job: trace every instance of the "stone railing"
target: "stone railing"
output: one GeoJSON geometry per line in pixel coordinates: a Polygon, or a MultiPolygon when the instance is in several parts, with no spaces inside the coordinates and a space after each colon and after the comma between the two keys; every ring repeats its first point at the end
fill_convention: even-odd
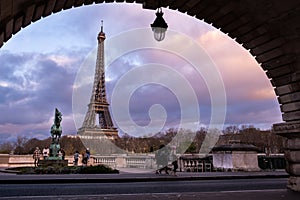
{"type": "MultiPolygon", "coordinates": [[[[33,155],[31,154],[27,155],[23,155],[5,154],[0,154],[0,167],[8,168],[9,167],[32,167],[34,166],[34,162],[33,155]]],[[[68,164],[71,165],[73,164],[73,156],[66,156],[65,159],[68,160],[68,164]]],[[[41,156],[41,160],[43,159],[41,156]]]]}
{"type": "MultiPolygon", "coordinates": [[[[115,154],[113,155],[109,155],[105,156],[101,155],[91,155],[91,159],[89,161],[88,165],[96,165],[103,164],[109,166],[113,168],[131,168],[152,169],[156,169],[156,163],[154,154],[115,154]]],[[[215,170],[213,164],[212,159],[212,155],[203,156],[187,154],[179,156],[178,161],[179,169],[177,170],[188,172],[209,172],[215,170]]],[[[0,154],[0,167],[15,167],[30,166],[34,166],[34,161],[31,155],[20,155],[0,154]]],[[[73,165],[73,155],[69,156],[66,156],[65,159],[68,160],[68,165],[71,166],[73,165]]],[[[79,165],[82,165],[81,156],[79,160],[79,165]]]]}
{"type": "Polygon", "coordinates": [[[0,166],[3,167],[21,167],[30,166],[34,166],[34,164],[33,155],[16,155],[4,154],[0,154],[0,166]]]}
{"type": "MultiPolygon", "coordinates": [[[[154,154],[115,154],[113,155],[109,155],[105,156],[101,155],[91,155],[91,159],[89,161],[89,165],[96,165],[103,164],[109,166],[113,168],[135,168],[152,169],[156,169],[156,163],[154,154]]],[[[17,167],[30,166],[34,166],[34,161],[32,155],[20,155],[0,154],[0,167],[17,167]]],[[[181,156],[178,160],[179,167],[181,171],[197,171],[199,172],[204,171],[208,171],[208,168],[211,168],[211,166],[207,166],[208,164],[203,163],[196,158],[192,157],[186,156],[181,156]]],[[[73,155],[70,156],[66,156],[65,159],[68,160],[68,165],[71,166],[73,165],[73,155]]],[[[82,165],[81,161],[82,157],[79,160],[79,165],[82,165]]]]}
{"type": "Polygon", "coordinates": [[[107,165],[114,168],[139,168],[150,169],[154,169],[156,166],[154,155],[154,154],[137,155],[117,154],[116,155],[106,156],[97,155],[91,156],[91,164],[93,165],[102,164],[107,165]]]}
{"type": "Polygon", "coordinates": [[[156,164],[154,155],[147,155],[145,156],[130,156],[126,157],[126,163],[127,167],[134,168],[148,168],[152,169],[156,168],[156,164]]]}
{"type": "Polygon", "coordinates": [[[179,164],[179,169],[180,171],[191,172],[210,172],[213,170],[212,157],[211,155],[207,155],[201,156],[197,155],[185,154],[186,155],[181,155],[178,160],[179,164]]]}
{"type": "Polygon", "coordinates": [[[116,166],[116,156],[91,156],[90,163],[92,165],[97,165],[102,164],[115,168],[116,166]]]}
{"type": "Polygon", "coordinates": [[[182,162],[182,166],[181,170],[183,171],[190,172],[211,172],[212,170],[212,164],[197,160],[183,160],[182,162]]]}

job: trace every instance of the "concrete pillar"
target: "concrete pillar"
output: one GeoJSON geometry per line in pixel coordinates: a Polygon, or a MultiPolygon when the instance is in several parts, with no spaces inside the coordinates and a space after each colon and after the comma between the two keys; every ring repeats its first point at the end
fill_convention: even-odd
{"type": "Polygon", "coordinates": [[[123,168],[127,167],[126,158],[126,154],[120,154],[119,156],[118,154],[115,160],[116,163],[115,164],[117,168],[123,168]]]}
{"type": "Polygon", "coordinates": [[[276,134],[284,137],[287,138],[284,148],[285,148],[285,156],[287,163],[286,172],[290,175],[287,186],[290,189],[294,191],[300,192],[300,122],[285,122],[287,123],[274,124],[273,127],[273,132],[276,134]]]}

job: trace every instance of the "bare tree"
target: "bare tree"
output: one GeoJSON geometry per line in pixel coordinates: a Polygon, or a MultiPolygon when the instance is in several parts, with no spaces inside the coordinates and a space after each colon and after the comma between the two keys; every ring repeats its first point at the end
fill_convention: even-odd
{"type": "Polygon", "coordinates": [[[29,139],[25,136],[18,136],[16,141],[14,145],[15,146],[14,153],[17,154],[24,154],[25,152],[24,145],[25,147],[25,145],[28,140],[29,139]]]}
{"type": "Polygon", "coordinates": [[[224,135],[225,134],[235,134],[239,133],[240,130],[238,126],[236,125],[232,125],[227,127],[223,130],[224,135]]]}
{"type": "Polygon", "coordinates": [[[4,154],[8,154],[12,152],[14,148],[14,144],[11,142],[5,142],[1,144],[0,147],[0,153],[4,154]]]}

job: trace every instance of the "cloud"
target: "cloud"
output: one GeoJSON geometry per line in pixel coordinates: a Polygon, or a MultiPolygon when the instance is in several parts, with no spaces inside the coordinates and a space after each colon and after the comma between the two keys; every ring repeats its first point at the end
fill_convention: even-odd
{"type": "MultiPolygon", "coordinates": [[[[0,133],[3,139],[11,139],[20,134],[31,136],[45,137],[49,136],[49,129],[53,121],[53,114],[55,106],[61,110],[63,115],[63,131],[67,134],[75,134],[76,130],[73,121],[73,115],[84,117],[90,97],[91,86],[94,76],[95,57],[86,64],[89,66],[82,66],[83,61],[97,46],[97,35],[100,29],[100,20],[104,19],[104,29],[108,39],[131,29],[147,27],[154,21],[155,15],[153,10],[142,10],[141,5],[125,4],[101,4],[67,10],[42,19],[23,29],[4,45],[0,51],[0,133]],[[80,85],[73,85],[80,66],[86,75],[79,81],[80,85]],[[79,99],[72,99],[73,91],[80,90],[86,95],[79,99]],[[77,101],[81,111],[73,114],[72,101],[77,101]],[[122,18],[116,18],[117,13],[122,13],[122,18]]],[[[272,86],[261,68],[247,50],[223,33],[207,24],[185,14],[170,10],[164,9],[164,16],[169,26],[169,30],[174,30],[189,37],[191,42],[197,42],[200,46],[210,57],[217,67],[225,84],[227,97],[227,110],[226,123],[233,124],[248,123],[270,125],[281,120],[279,108],[272,86]]],[[[109,101],[112,91],[118,79],[132,69],[151,63],[156,63],[171,67],[184,77],[192,87],[196,93],[199,103],[201,123],[205,124],[209,123],[211,115],[211,104],[210,95],[205,80],[211,78],[201,76],[192,65],[185,60],[181,55],[177,55],[161,50],[141,49],[124,55],[117,59],[106,68],[106,83],[109,101]]],[[[150,84],[135,91],[130,101],[129,108],[133,119],[141,125],[146,125],[149,121],[148,111],[153,104],[162,104],[168,115],[167,122],[171,127],[179,120],[181,113],[176,95],[166,88],[160,85],[150,84]]],[[[167,39],[163,41],[162,46],[180,50],[190,56],[201,60],[201,66],[203,70],[212,70],[209,65],[203,58],[203,54],[191,49],[189,43],[180,42],[180,38],[167,33],[167,39]],[[177,41],[175,46],[173,41],[177,41]]],[[[108,53],[118,51],[117,47],[105,46],[107,57],[114,54],[108,53]]],[[[172,76],[161,76],[161,80],[172,81],[172,76]]],[[[130,85],[125,85],[122,92],[126,93],[130,89],[130,85]]],[[[141,79],[152,75],[145,73],[136,78],[141,79]]],[[[181,83],[175,81],[174,85],[180,86],[181,83]]],[[[180,94],[185,95],[186,90],[182,90],[180,94]]],[[[143,40],[144,35],[135,39],[143,40]]],[[[126,45],[128,41],[124,41],[122,45],[126,45]]]]}
{"type": "Polygon", "coordinates": [[[261,128],[261,124],[263,124],[265,129],[270,127],[272,123],[276,123],[281,121],[280,117],[281,113],[280,113],[279,109],[275,109],[273,108],[277,108],[277,103],[276,99],[273,100],[268,100],[250,101],[244,102],[242,101],[228,107],[227,118],[226,123],[231,124],[251,124],[256,125],[261,128]]]}
{"type": "MultiPolygon", "coordinates": [[[[56,106],[67,116],[72,116],[71,98],[72,92],[72,87],[74,80],[75,70],[69,70],[70,66],[75,67],[80,59],[77,52],[73,52],[72,56],[65,55],[26,53],[22,54],[7,52],[1,55],[1,70],[6,69],[10,69],[0,74],[1,85],[0,86],[1,95],[0,106],[1,111],[0,120],[0,133],[23,133],[27,135],[31,132],[41,131],[40,134],[48,135],[48,130],[51,125],[50,120],[53,116],[53,111],[56,106]]],[[[68,132],[74,132],[74,123],[69,120],[68,132]]]]}
{"type": "Polygon", "coordinates": [[[219,69],[225,84],[228,101],[227,120],[228,122],[237,124],[249,122],[256,123],[260,123],[264,121],[272,122],[272,120],[279,122],[281,119],[281,115],[279,109],[279,105],[276,99],[275,93],[270,82],[262,69],[248,51],[224,34],[218,30],[214,30],[206,33],[206,34],[199,36],[198,41],[204,47],[219,69]]]}

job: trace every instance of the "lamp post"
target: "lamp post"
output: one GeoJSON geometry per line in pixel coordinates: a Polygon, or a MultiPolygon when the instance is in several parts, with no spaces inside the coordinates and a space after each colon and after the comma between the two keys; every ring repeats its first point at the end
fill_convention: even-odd
{"type": "Polygon", "coordinates": [[[167,31],[168,26],[164,19],[163,18],[163,13],[161,8],[159,7],[156,14],[156,18],[151,26],[152,30],[154,34],[154,38],[158,41],[162,41],[165,37],[166,29],[167,31]]]}

